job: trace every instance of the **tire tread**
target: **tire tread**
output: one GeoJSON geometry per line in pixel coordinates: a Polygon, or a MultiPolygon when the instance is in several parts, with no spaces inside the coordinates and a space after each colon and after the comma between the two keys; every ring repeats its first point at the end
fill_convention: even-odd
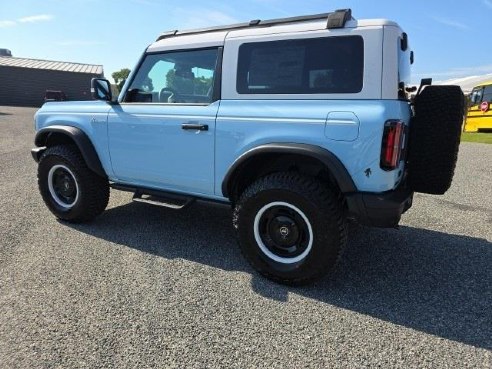
{"type": "Polygon", "coordinates": [[[464,110],[464,98],[460,86],[427,86],[415,100],[415,115],[411,122],[408,163],[410,185],[414,191],[431,194],[443,194],[449,189],[454,175],[458,154],[464,110]]]}
{"type": "MultiPolygon", "coordinates": [[[[316,206],[325,218],[335,222],[337,230],[338,246],[336,251],[337,253],[333,266],[337,265],[347,241],[347,227],[341,202],[331,189],[326,185],[320,181],[314,178],[294,172],[278,172],[266,176],[259,179],[249,186],[241,195],[234,209],[233,216],[233,225],[236,230],[239,230],[240,224],[240,216],[243,205],[258,194],[263,191],[270,189],[281,189],[295,192],[307,199],[316,206]]],[[[324,275],[329,272],[329,268],[319,268],[311,273],[307,276],[290,279],[282,278],[272,273],[256,263],[244,252],[243,247],[240,247],[242,253],[245,258],[252,266],[256,270],[266,277],[278,283],[290,285],[302,285],[310,283],[320,278],[324,275]]],[[[240,240],[240,245],[244,240],[240,240]]]]}
{"type": "Polygon", "coordinates": [[[81,223],[90,221],[103,212],[108,204],[109,198],[109,184],[106,178],[101,177],[89,169],[79,150],[73,145],[58,145],[47,148],[40,159],[38,173],[38,186],[44,201],[52,213],[60,219],[73,223],[81,223]],[[74,213],[70,212],[62,212],[53,206],[50,195],[41,179],[44,161],[53,156],[56,156],[71,167],[79,181],[79,188],[84,188],[83,199],[83,209],[74,213]]]}

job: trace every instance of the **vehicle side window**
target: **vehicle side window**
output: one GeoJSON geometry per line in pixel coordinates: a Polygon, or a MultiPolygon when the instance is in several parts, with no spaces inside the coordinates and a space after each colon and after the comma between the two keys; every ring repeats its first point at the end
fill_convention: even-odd
{"type": "Polygon", "coordinates": [[[168,52],[156,54],[148,54],[141,65],[131,83],[123,101],[127,102],[150,103],[201,103],[206,104],[211,103],[213,98],[214,82],[218,51],[217,49],[202,49],[197,50],[174,52],[168,52]]]}
{"type": "Polygon", "coordinates": [[[363,79],[364,51],[363,39],[359,36],[342,36],[307,39],[301,39],[251,43],[246,43],[240,46],[238,59],[237,90],[238,94],[305,94],[328,93],[356,93],[362,91],[363,79]]]}
{"type": "Polygon", "coordinates": [[[492,85],[491,85],[484,87],[482,101],[485,102],[492,102],[492,85]]]}

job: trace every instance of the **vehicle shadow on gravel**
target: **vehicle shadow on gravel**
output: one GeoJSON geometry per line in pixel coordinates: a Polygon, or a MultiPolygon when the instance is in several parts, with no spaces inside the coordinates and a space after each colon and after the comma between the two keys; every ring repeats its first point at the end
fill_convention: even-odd
{"type": "Polygon", "coordinates": [[[92,224],[68,226],[90,235],[169,259],[180,258],[226,270],[246,272],[252,274],[252,287],[256,293],[275,300],[287,301],[290,293],[299,294],[310,298],[444,338],[483,348],[492,349],[491,329],[492,325],[492,246],[487,240],[403,226],[399,229],[375,229],[352,225],[349,235],[349,242],[339,265],[332,275],[309,287],[295,288],[278,285],[263,278],[251,269],[239,252],[231,222],[231,211],[226,207],[213,207],[196,204],[180,212],[134,203],[109,209],[92,224]]]}

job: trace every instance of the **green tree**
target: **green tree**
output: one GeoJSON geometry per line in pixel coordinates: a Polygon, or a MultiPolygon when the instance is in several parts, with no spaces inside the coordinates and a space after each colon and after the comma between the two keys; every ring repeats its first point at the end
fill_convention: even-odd
{"type": "Polygon", "coordinates": [[[121,91],[122,88],[128,77],[130,73],[130,69],[126,68],[124,68],[120,70],[113,73],[112,72],[112,77],[114,80],[117,86],[119,91],[121,91]]]}

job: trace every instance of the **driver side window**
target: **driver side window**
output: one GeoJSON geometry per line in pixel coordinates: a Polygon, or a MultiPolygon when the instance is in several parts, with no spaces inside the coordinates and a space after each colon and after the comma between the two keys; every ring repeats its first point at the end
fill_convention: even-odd
{"type": "Polygon", "coordinates": [[[214,49],[197,50],[159,53],[147,55],[136,74],[125,96],[124,102],[153,103],[169,103],[208,104],[213,101],[214,81],[218,50],[214,49]]]}

